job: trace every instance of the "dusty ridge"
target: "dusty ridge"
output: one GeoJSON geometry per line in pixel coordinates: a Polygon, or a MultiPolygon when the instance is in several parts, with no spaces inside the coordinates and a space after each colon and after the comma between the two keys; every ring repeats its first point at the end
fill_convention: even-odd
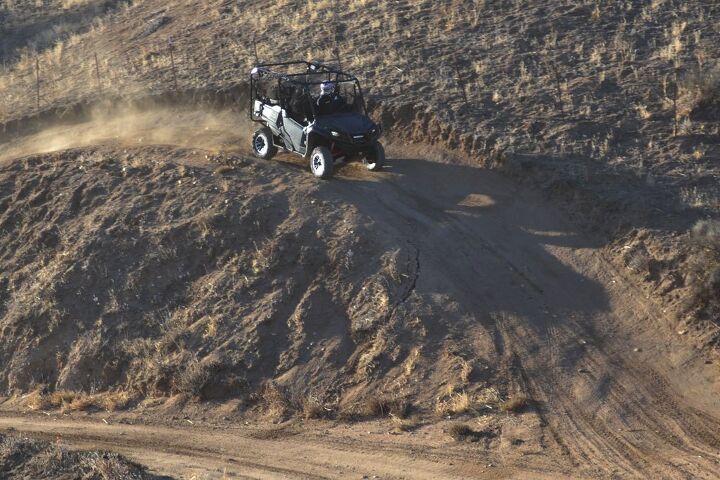
{"type": "Polygon", "coordinates": [[[472,438],[509,468],[520,464],[540,471],[555,470],[586,476],[658,476],[712,478],[717,469],[717,400],[712,393],[713,366],[685,346],[683,337],[667,338],[671,320],[598,253],[595,242],[561,219],[559,212],[536,195],[487,171],[399,157],[391,148],[391,170],[377,177],[346,166],[336,182],[318,183],[291,163],[255,162],[238,156],[165,146],[87,148],[29,157],[2,167],[3,225],[10,240],[0,259],[5,265],[2,353],[11,365],[2,378],[5,387],[19,391],[42,386],[26,405],[55,412],[122,408],[103,388],[127,392],[126,405],[142,407],[142,395],[175,395],[154,413],[196,412],[192,398],[214,400],[207,414],[213,418],[284,419],[306,415],[361,421],[368,416],[394,414],[402,429],[424,431],[448,441],[447,433],[430,433],[439,413],[468,423],[472,438]],[[529,400],[515,413],[502,413],[506,401],[521,394],[529,400]],[[101,393],[64,397],[51,394],[62,389],[101,393]],[[384,405],[365,401],[383,397],[384,405]]]}
{"type": "MultiPolygon", "coordinates": [[[[281,451],[312,443],[318,456],[334,455],[342,445],[349,472],[367,462],[400,479],[407,473],[377,459],[390,448],[404,468],[412,457],[439,463],[417,469],[430,478],[441,473],[475,476],[500,465],[496,475],[542,474],[597,478],[716,478],[719,459],[717,367],[720,253],[718,171],[718,67],[712,63],[719,33],[711,27],[720,13],[715,3],[668,0],[619,5],[448,1],[351,2],[341,10],[330,2],[258,4],[253,2],[145,0],[105,15],[87,32],[35,54],[26,52],[0,70],[0,234],[0,365],[0,389],[13,396],[3,406],[55,415],[102,415],[112,420],[171,423],[164,440],[116,447],[175,474],[189,458],[202,459],[199,473],[226,464],[222,442],[205,452],[172,443],[180,424],[282,422],[280,428],[252,433],[242,444],[255,453],[269,440],[281,451]],[[347,166],[333,183],[317,183],[306,175],[301,161],[257,162],[242,156],[250,127],[241,120],[246,99],[242,83],[257,41],[261,59],[278,58],[271,46],[298,57],[332,59],[358,74],[369,88],[369,105],[394,142],[388,172],[374,176],[347,166]],[[318,433],[288,441],[305,427],[301,419],[352,432],[347,436],[318,433]],[[364,441],[367,425],[398,437],[396,442],[364,441]],[[567,208],[563,213],[527,186],[536,185],[567,208]],[[469,165],[498,167],[515,181],[469,165]],[[484,467],[471,459],[481,451],[484,467]]],[[[266,462],[247,457],[242,465],[258,476],[346,474],[309,461],[291,471],[274,456],[266,462]]],[[[112,431],[70,435],[78,446],[93,440],[113,446],[112,431]]],[[[8,421],[36,434],[49,426],[47,419],[28,421],[11,415],[8,421]]],[[[67,0],[62,7],[80,13],[101,2],[67,0]]],[[[213,429],[203,424],[190,440],[204,441],[213,429]]]]}
{"type": "MultiPolygon", "coordinates": [[[[377,378],[373,337],[386,322],[396,323],[395,312],[412,290],[417,269],[417,251],[403,239],[373,234],[373,218],[359,213],[357,207],[326,194],[310,177],[274,166],[260,168],[243,159],[215,172],[167,162],[170,157],[187,163],[206,154],[161,147],[127,150],[95,148],[27,158],[2,168],[3,215],[0,224],[8,237],[18,239],[3,246],[3,350],[2,388],[20,392],[44,383],[54,390],[84,390],[125,388],[145,394],[184,393],[206,399],[253,393],[264,381],[283,375],[298,403],[315,391],[320,401],[335,397],[336,384],[368,383],[377,378]]],[[[410,353],[405,349],[398,350],[397,362],[410,353]]]]}

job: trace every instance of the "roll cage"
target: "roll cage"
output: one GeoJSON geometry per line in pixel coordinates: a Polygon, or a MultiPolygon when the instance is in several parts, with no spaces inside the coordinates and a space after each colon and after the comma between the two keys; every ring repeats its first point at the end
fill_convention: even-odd
{"type": "Polygon", "coordinates": [[[358,79],[354,76],[328,65],[319,62],[297,61],[288,62],[266,63],[256,65],[252,70],[250,76],[250,119],[256,122],[262,122],[261,117],[256,115],[254,107],[255,101],[260,101],[266,105],[278,105],[283,109],[295,116],[299,122],[306,124],[316,118],[320,113],[315,102],[320,85],[326,81],[333,81],[351,101],[346,104],[348,108],[367,116],[366,107],[362,90],[358,79]]]}

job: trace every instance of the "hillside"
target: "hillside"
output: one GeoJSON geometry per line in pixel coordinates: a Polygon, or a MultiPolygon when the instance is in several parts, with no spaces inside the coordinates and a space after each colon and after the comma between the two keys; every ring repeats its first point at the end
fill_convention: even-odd
{"type": "Polygon", "coordinates": [[[422,478],[521,476],[584,478],[715,478],[720,462],[720,405],[717,394],[720,330],[720,66],[717,62],[720,7],[711,2],[660,0],[622,2],[478,1],[251,1],[139,0],[132,2],[18,0],[1,5],[3,66],[0,75],[0,361],[0,424],[21,425],[36,436],[59,420],[79,447],[95,441],[116,448],[160,472],[183,477],[186,464],[211,478],[228,473],[274,479],[289,475],[344,477],[332,464],[308,461],[302,445],[338,458],[354,475],[370,465],[386,478],[413,478],[413,458],[422,478]],[[256,60],[325,59],[355,73],[365,85],[370,115],[382,122],[390,165],[376,175],[354,164],[340,166],[332,182],[315,181],[301,158],[285,154],[270,162],[249,158],[246,77],[256,60]],[[284,470],[283,447],[299,470],[284,470]],[[373,441],[371,431],[394,438],[373,441]]]}
{"type": "MultiPolygon", "coordinates": [[[[395,140],[445,146],[474,163],[493,166],[545,189],[552,197],[568,202],[578,218],[614,243],[612,251],[639,250],[637,258],[618,258],[650,293],[680,300],[667,303],[679,317],[715,321],[718,306],[698,309],[692,292],[716,288],[704,280],[694,280],[684,260],[702,250],[688,233],[698,221],[716,218],[720,212],[718,173],[719,144],[716,49],[719,35],[712,21],[720,7],[710,2],[651,1],[622,4],[452,1],[440,2],[352,2],[344,9],[331,2],[277,2],[271,7],[250,2],[137,2],[107,15],[89,31],[40,53],[40,109],[67,118],[69,108],[77,102],[110,96],[135,97],[179,91],[195,92],[190,98],[242,85],[257,53],[261,61],[300,58],[334,60],[363,78],[375,113],[395,140]]],[[[36,113],[36,61],[28,52],[0,76],[0,86],[5,100],[0,117],[12,132],[13,120],[36,113]]]]}

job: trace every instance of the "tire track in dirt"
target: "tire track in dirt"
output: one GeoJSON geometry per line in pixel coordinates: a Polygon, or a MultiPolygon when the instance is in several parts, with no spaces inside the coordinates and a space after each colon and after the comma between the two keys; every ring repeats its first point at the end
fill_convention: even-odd
{"type": "MultiPolygon", "coordinates": [[[[592,372],[601,370],[609,364],[619,378],[612,382],[612,389],[606,394],[604,409],[616,411],[633,422],[632,429],[614,430],[592,413],[580,407],[585,401],[574,395],[571,388],[556,387],[568,384],[567,379],[545,378],[544,387],[534,387],[535,392],[542,390],[544,398],[549,398],[555,414],[551,417],[565,422],[557,428],[573,439],[572,453],[576,458],[576,462],[596,463],[601,459],[608,469],[621,466],[625,475],[643,477],[652,471],[661,476],[669,472],[657,468],[657,449],[644,448],[619,432],[645,432],[644,443],[666,444],[681,455],[692,456],[712,454],[707,448],[689,447],[687,442],[714,440],[698,435],[675,436],[676,426],[683,425],[682,429],[695,429],[698,425],[692,417],[678,415],[684,409],[668,395],[659,380],[659,376],[650,370],[643,370],[642,376],[650,376],[655,387],[643,394],[654,399],[652,405],[663,405],[655,411],[624,386],[629,383],[644,388],[647,381],[639,377],[632,366],[606,360],[617,357],[612,353],[604,352],[596,346],[599,356],[591,353],[583,359],[582,373],[590,377],[594,376],[592,372]],[[631,377],[624,382],[626,376],[631,377]]],[[[711,478],[717,466],[699,466],[695,474],[711,478]]],[[[513,345],[526,345],[521,336],[513,334],[513,345]]],[[[556,341],[559,336],[551,333],[547,336],[549,341],[556,341]]]]}
{"type": "MultiPolygon", "coordinates": [[[[0,430],[12,426],[17,432],[82,448],[102,448],[119,452],[164,474],[184,478],[322,479],[329,478],[358,478],[371,472],[388,479],[483,478],[488,479],[518,474],[519,470],[502,468],[486,469],[487,460],[477,457],[476,453],[466,449],[454,452],[447,449],[430,446],[407,446],[397,442],[369,440],[358,436],[350,437],[340,432],[329,433],[325,425],[296,435],[256,439],[264,430],[233,428],[229,430],[195,426],[190,428],[144,425],[104,424],[97,418],[84,421],[62,418],[20,417],[0,415],[0,430]]],[[[563,478],[540,471],[526,470],[537,478],[563,478]]]]}
{"type": "MultiPolygon", "coordinates": [[[[580,316],[582,322],[567,318],[563,327],[554,324],[552,319],[565,315],[562,308],[555,313],[537,314],[530,319],[514,315],[494,316],[497,329],[493,339],[498,354],[504,358],[511,358],[525,384],[532,385],[532,394],[544,400],[549,413],[542,416],[560,450],[570,453],[572,465],[588,471],[620,472],[624,475],[641,478],[651,472],[661,476],[666,475],[683,477],[686,472],[665,463],[676,455],[684,456],[713,455],[707,462],[698,462],[692,474],[711,479],[717,470],[717,453],[711,454],[717,443],[711,427],[705,430],[684,405],[680,405],[668,391],[666,383],[649,365],[636,372],[638,366],[623,362],[616,349],[609,353],[602,350],[603,337],[600,331],[606,323],[622,324],[623,320],[614,318],[612,311],[580,316]],[[604,421],[582,407],[584,401],[573,394],[573,388],[578,388],[576,376],[567,374],[570,368],[562,363],[566,355],[578,357],[574,361],[580,373],[591,378],[594,371],[608,371],[609,382],[604,391],[600,389],[593,400],[605,411],[612,411],[633,424],[633,428],[655,432],[643,441],[653,447],[645,447],[633,441],[625,432],[612,430],[604,421]],[[585,338],[593,339],[593,346],[578,354],[574,345],[581,345],[585,338]],[[535,323],[534,329],[541,335],[528,335],[525,326],[528,320],[535,323]],[[642,397],[625,385],[641,386],[642,397]],[[542,365],[535,361],[538,352],[543,352],[542,365]],[[531,373],[526,370],[523,358],[533,366],[531,373]],[[516,328],[525,329],[525,334],[515,333],[516,328]],[[673,439],[678,425],[682,433],[673,439]],[[572,439],[571,443],[565,442],[562,438],[572,439]],[[656,399],[650,405],[648,398],[656,399]]],[[[385,198],[378,194],[381,209],[385,208],[406,219],[417,220],[416,224],[451,223],[455,232],[450,239],[432,239],[458,246],[474,237],[474,246],[482,246],[475,258],[478,264],[487,263],[488,258],[478,258],[490,254],[516,277],[529,302],[537,303],[538,310],[544,306],[544,289],[509,258],[500,251],[464,217],[449,219],[441,214],[452,205],[435,204],[429,199],[418,200],[417,195],[407,195],[406,205],[397,205],[398,193],[391,190],[385,198]],[[408,216],[408,210],[419,212],[408,216]]],[[[458,262],[449,270],[461,279],[480,274],[467,266],[464,270],[458,262]]],[[[402,192],[409,187],[391,179],[391,185],[402,192]]],[[[479,310],[487,305],[475,304],[479,310]]],[[[423,245],[422,250],[429,250],[429,245],[423,245]]],[[[587,381],[581,378],[579,387],[587,381]]]]}

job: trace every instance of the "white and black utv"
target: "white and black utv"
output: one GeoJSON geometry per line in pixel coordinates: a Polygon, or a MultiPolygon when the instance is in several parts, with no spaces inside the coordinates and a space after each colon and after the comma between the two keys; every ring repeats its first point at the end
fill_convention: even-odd
{"type": "Polygon", "coordinates": [[[264,125],[253,134],[252,145],[254,155],[268,160],[275,155],[279,148],[302,155],[308,160],[312,173],[317,177],[326,179],[331,177],[336,164],[355,159],[362,160],[369,171],[379,171],[385,162],[384,148],[378,141],[382,129],[368,117],[360,85],[354,76],[317,62],[293,61],[295,62],[259,64],[252,69],[250,76],[251,119],[264,125]]]}

